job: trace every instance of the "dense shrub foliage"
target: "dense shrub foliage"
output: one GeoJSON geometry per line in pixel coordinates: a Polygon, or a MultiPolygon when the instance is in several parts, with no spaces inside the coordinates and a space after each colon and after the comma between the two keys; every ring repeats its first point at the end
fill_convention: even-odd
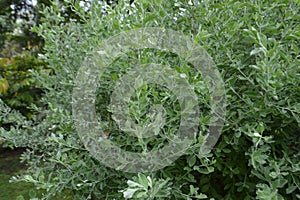
{"type": "MultiPolygon", "coordinates": [[[[82,20],[76,23],[59,15],[60,5],[55,0],[52,6],[44,10],[44,23],[34,29],[45,41],[45,54],[41,55],[41,59],[45,60],[54,73],[40,72],[35,76],[46,92],[41,101],[44,106],[34,106],[36,114],[31,120],[27,120],[19,113],[12,110],[1,101],[1,120],[11,119],[15,124],[8,130],[1,127],[1,137],[11,141],[17,146],[29,147],[22,157],[29,167],[26,175],[15,177],[11,180],[32,182],[45,193],[43,198],[47,199],[56,194],[64,192],[73,199],[253,199],[267,200],[284,199],[300,199],[300,86],[300,45],[300,2],[283,0],[267,1],[184,1],[176,0],[166,1],[157,0],[153,1],[137,1],[132,4],[125,0],[110,6],[96,2],[89,4],[91,12],[87,12],[77,2],[71,7],[82,20]],[[172,165],[158,171],[150,173],[130,174],[105,167],[92,157],[82,144],[75,130],[72,115],[72,91],[77,71],[82,65],[86,56],[105,39],[122,31],[142,27],[161,27],[183,32],[195,40],[209,52],[223,77],[227,93],[228,109],[222,135],[212,152],[206,157],[198,158],[194,150],[201,144],[201,137],[195,138],[194,145],[172,165]]],[[[108,106],[111,92],[118,78],[136,63],[167,63],[180,73],[184,71],[199,97],[199,104],[204,110],[199,119],[203,132],[208,131],[205,122],[206,108],[209,98],[206,87],[201,80],[201,72],[196,72],[174,55],[150,49],[130,52],[119,59],[109,67],[99,81],[96,106],[99,116],[103,122],[103,129],[110,132],[109,137],[125,149],[135,151],[143,151],[134,137],[126,137],[119,134],[117,125],[111,120],[108,106]]],[[[141,88],[132,99],[131,116],[145,123],[144,114],[151,103],[162,102],[173,121],[166,125],[167,134],[173,134],[178,115],[176,102],[171,93],[154,85],[148,85],[141,88]],[[150,94],[153,98],[147,99],[150,94]]],[[[165,141],[161,139],[145,141],[156,149],[165,141]]]]}

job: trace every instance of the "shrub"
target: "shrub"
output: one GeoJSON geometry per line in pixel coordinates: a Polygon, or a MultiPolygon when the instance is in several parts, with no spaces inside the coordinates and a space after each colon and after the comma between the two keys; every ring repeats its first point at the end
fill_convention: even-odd
{"type": "MultiPolygon", "coordinates": [[[[55,0],[52,6],[44,10],[45,20],[35,31],[45,39],[45,53],[42,57],[53,71],[52,75],[44,74],[36,75],[42,85],[47,91],[42,100],[46,108],[35,107],[37,112],[42,113],[43,118],[36,117],[32,120],[18,120],[15,126],[8,131],[1,128],[2,137],[12,141],[15,145],[29,147],[22,157],[29,167],[26,175],[12,178],[16,181],[27,181],[46,191],[43,198],[47,199],[56,194],[65,191],[72,191],[73,199],[120,199],[124,198],[145,199],[293,199],[300,199],[300,162],[299,155],[300,95],[299,42],[300,32],[299,25],[300,19],[298,14],[300,7],[297,1],[191,1],[159,1],[141,1],[130,4],[126,1],[110,6],[104,3],[93,2],[88,13],[77,2],[71,7],[81,18],[80,22],[68,22],[64,17],[59,15],[59,4],[55,0]],[[225,83],[228,105],[222,136],[210,154],[199,158],[194,150],[201,146],[201,136],[197,137],[191,147],[171,165],[155,172],[132,174],[109,168],[95,160],[85,148],[75,130],[72,115],[72,95],[74,83],[78,70],[89,53],[105,39],[122,31],[141,27],[162,27],[180,31],[191,37],[209,52],[217,66],[225,83]]],[[[117,124],[110,118],[109,99],[118,78],[125,74],[134,63],[167,63],[179,72],[184,71],[199,97],[199,104],[203,110],[203,116],[198,117],[200,121],[205,119],[209,97],[207,90],[201,81],[201,74],[196,72],[174,55],[151,49],[146,50],[133,51],[116,60],[105,72],[99,81],[101,83],[96,92],[97,98],[96,107],[102,121],[103,130],[109,131],[109,138],[128,150],[139,151],[143,150],[134,137],[126,137],[119,133],[117,124]]],[[[151,104],[169,98],[163,105],[175,121],[166,125],[167,134],[172,134],[180,116],[176,116],[178,106],[171,92],[153,85],[148,85],[137,90],[131,101],[131,117],[145,123],[144,113],[151,104]],[[148,94],[154,98],[147,99],[148,94]],[[141,99],[138,105],[136,99],[141,99]]],[[[159,148],[164,140],[150,140],[145,142],[154,148],[159,148]]],[[[202,130],[207,132],[207,125],[203,121],[202,130]]],[[[6,112],[7,118],[17,114],[6,112]]]]}

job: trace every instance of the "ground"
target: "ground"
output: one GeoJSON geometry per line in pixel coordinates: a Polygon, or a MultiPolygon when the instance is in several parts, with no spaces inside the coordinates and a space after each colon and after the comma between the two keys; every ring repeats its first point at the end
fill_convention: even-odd
{"type": "Polygon", "coordinates": [[[24,149],[20,148],[11,149],[9,148],[2,148],[0,145],[0,196],[0,200],[15,200],[18,196],[23,195],[25,199],[29,199],[29,192],[33,187],[34,186],[28,183],[9,183],[10,178],[14,175],[20,174],[20,173],[26,169],[26,166],[20,162],[19,158],[24,149]]]}

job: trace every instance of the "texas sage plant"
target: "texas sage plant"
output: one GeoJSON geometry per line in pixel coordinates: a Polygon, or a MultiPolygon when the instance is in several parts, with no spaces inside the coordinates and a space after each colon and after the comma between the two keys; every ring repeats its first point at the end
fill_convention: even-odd
{"type": "Polygon", "coordinates": [[[53,1],[52,6],[44,9],[44,22],[33,30],[45,39],[44,53],[39,58],[46,62],[50,71],[34,72],[45,93],[41,99],[42,107],[31,106],[36,116],[28,120],[1,102],[1,120],[10,121],[13,125],[8,129],[1,128],[1,137],[12,142],[17,147],[28,147],[20,159],[28,164],[28,170],[22,175],[12,178],[12,181],[25,181],[34,183],[37,189],[41,189],[41,199],[48,199],[60,193],[67,199],[242,199],[278,200],[283,199],[300,199],[300,59],[299,55],[300,27],[300,5],[298,0],[250,1],[199,1],[163,0],[119,1],[108,4],[102,1],[75,1],[65,0],[63,5],[60,1],[53,1]],[[217,143],[209,153],[199,156],[199,150],[205,143],[211,117],[211,92],[203,77],[203,71],[197,69],[174,53],[154,48],[141,49],[133,48],[114,59],[98,78],[94,93],[96,118],[100,121],[98,142],[110,141],[127,151],[142,153],[148,150],[158,150],[175,139],[181,118],[181,105],[175,93],[158,84],[146,82],[140,77],[135,77],[134,92],[128,100],[128,115],[131,120],[140,125],[155,124],[150,130],[155,133],[149,137],[137,137],[120,128],[112,114],[115,108],[110,106],[114,92],[123,77],[130,77],[131,68],[138,70],[137,66],[153,63],[164,65],[176,73],[190,85],[197,97],[198,114],[196,119],[198,127],[190,145],[185,150],[182,155],[169,165],[154,171],[134,173],[110,167],[96,159],[86,147],[76,128],[73,113],[75,80],[87,80],[78,78],[79,69],[89,71],[86,62],[97,50],[101,54],[101,46],[108,38],[130,30],[151,27],[169,29],[182,33],[204,48],[211,57],[223,81],[227,99],[226,114],[221,136],[217,143]],[[68,19],[60,15],[60,10],[70,8],[77,14],[78,19],[68,19]]]}

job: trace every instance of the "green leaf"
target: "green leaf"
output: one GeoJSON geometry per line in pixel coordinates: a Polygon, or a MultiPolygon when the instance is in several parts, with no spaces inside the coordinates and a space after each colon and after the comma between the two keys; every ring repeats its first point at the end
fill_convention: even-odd
{"type": "Polygon", "coordinates": [[[195,165],[196,161],[196,156],[193,155],[189,157],[188,161],[189,167],[191,167],[195,165]]]}
{"type": "Polygon", "coordinates": [[[293,193],[297,188],[297,186],[296,185],[292,185],[290,186],[286,189],[286,193],[289,194],[293,193]]]}
{"type": "Polygon", "coordinates": [[[138,181],[144,188],[148,188],[148,181],[147,177],[143,174],[138,174],[138,181]]]}
{"type": "Polygon", "coordinates": [[[129,180],[128,179],[127,183],[129,187],[138,187],[143,188],[143,185],[140,184],[136,182],[129,180]]]}
{"type": "Polygon", "coordinates": [[[139,188],[130,188],[126,189],[123,193],[123,195],[125,199],[130,198],[132,198],[135,192],[139,190],[139,188]]]}
{"type": "Polygon", "coordinates": [[[25,198],[21,195],[19,196],[17,196],[16,200],[25,200],[25,198]]]}
{"type": "Polygon", "coordinates": [[[197,199],[207,199],[208,198],[207,195],[201,193],[197,195],[194,197],[197,199]]]}

